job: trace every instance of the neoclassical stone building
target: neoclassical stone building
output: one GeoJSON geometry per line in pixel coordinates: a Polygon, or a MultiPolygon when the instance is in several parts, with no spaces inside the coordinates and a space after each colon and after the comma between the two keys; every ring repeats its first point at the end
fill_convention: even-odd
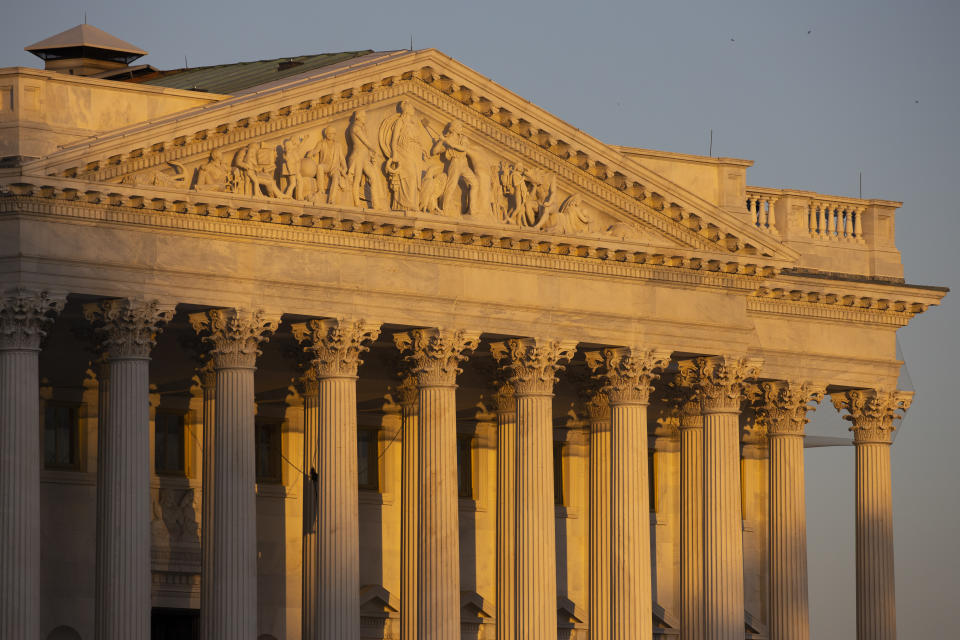
{"type": "Polygon", "coordinates": [[[357,52],[168,71],[134,63],[143,51],[85,24],[29,48],[49,67],[0,70],[0,638],[277,640],[366,638],[522,640],[682,638],[686,640],[809,639],[803,458],[805,422],[825,396],[845,414],[834,430],[856,447],[857,625],[861,640],[895,638],[890,436],[911,395],[897,386],[896,331],[945,295],[942,288],[905,284],[894,238],[897,203],[745,185],[750,161],[654,151],[603,144],[436,50],[357,52]]]}

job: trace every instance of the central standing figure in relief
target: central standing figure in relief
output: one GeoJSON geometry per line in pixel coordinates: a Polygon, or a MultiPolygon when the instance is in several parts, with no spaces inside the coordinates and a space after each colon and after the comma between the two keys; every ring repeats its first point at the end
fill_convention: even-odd
{"type": "Polygon", "coordinates": [[[380,128],[379,139],[383,153],[387,158],[385,167],[392,196],[392,210],[420,210],[420,193],[422,177],[432,140],[417,116],[411,104],[405,100],[400,102],[400,112],[384,120],[380,128]]]}

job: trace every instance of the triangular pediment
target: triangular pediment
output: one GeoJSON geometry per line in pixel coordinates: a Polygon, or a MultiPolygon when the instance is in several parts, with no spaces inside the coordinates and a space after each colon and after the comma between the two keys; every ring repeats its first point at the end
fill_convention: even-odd
{"type": "Polygon", "coordinates": [[[703,253],[760,255],[774,261],[792,262],[797,256],[770,236],[637,164],[618,150],[597,141],[438,52],[429,50],[386,55],[378,62],[311,75],[106,136],[92,144],[67,149],[25,166],[24,174],[56,176],[126,186],[183,190],[187,197],[241,197],[322,208],[356,209],[440,217],[476,224],[517,228],[551,237],[605,239],[661,249],[703,253]]]}

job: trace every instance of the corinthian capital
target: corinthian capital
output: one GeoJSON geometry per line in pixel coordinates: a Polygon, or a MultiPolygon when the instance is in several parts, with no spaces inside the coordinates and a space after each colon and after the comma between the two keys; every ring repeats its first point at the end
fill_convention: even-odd
{"type": "Polygon", "coordinates": [[[234,308],[222,308],[189,315],[189,320],[194,329],[212,347],[210,352],[215,368],[255,368],[256,359],[260,352],[259,345],[266,340],[277,328],[279,318],[268,317],[263,309],[249,310],[234,308]]]}
{"type": "Polygon", "coordinates": [[[162,305],[158,300],[146,300],[130,298],[117,298],[86,304],[83,309],[86,320],[98,326],[98,332],[102,338],[102,347],[108,358],[112,359],[125,358],[148,358],[155,343],[157,335],[164,324],[168,323],[174,314],[174,305],[162,305]]]}
{"type": "Polygon", "coordinates": [[[671,352],[666,350],[646,350],[634,348],[610,348],[599,351],[585,353],[587,364],[600,380],[603,385],[603,390],[608,396],[612,405],[632,403],[637,404],[648,404],[652,381],[656,375],[653,371],[665,368],[669,364],[671,352]]]}
{"type": "Polygon", "coordinates": [[[576,347],[576,342],[564,342],[534,338],[530,339],[524,338],[497,342],[490,345],[492,355],[500,365],[509,383],[513,386],[516,396],[535,395],[552,395],[556,374],[564,368],[560,361],[567,361],[572,358],[576,347]]]}
{"type": "Polygon", "coordinates": [[[65,296],[53,296],[45,291],[31,291],[21,287],[5,292],[0,299],[0,349],[39,349],[41,341],[53,320],[53,317],[63,309],[65,296]]]}
{"type": "Polygon", "coordinates": [[[894,428],[893,423],[895,419],[902,419],[902,414],[912,404],[913,392],[865,389],[855,389],[831,394],[831,400],[837,411],[845,410],[849,413],[843,418],[853,423],[850,429],[854,434],[855,443],[873,442],[890,443],[894,428]]]}
{"type": "Polygon", "coordinates": [[[763,425],[768,435],[803,435],[805,424],[810,421],[807,416],[811,403],[819,404],[825,393],[824,386],[806,382],[782,381],[766,381],[751,386],[750,393],[758,419],[763,425]]]}
{"type": "Polygon", "coordinates": [[[717,357],[703,357],[680,362],[681,376],[697,387],[704,413],[738,412],[740,408],[744,383],[746,379],[756,376],[762,363],[759,359],[721,356],[717,357]]]}
{"type": "Polygon", "coordinates": [[[703,428],[702,405],[700,397],[699,387],[692,375],[692,370],[681,368],[680,372],[666,378],[662,387],[664,403],[667,407],[667,414],[675,419],[679,429],[690,428],[703,428]]]}
{"type": "Polygon", "coordinates": [[[423,387],[434,386],[451,386],[455,384],[456,377],[460,372],[459,363],[467,359],[469,352],[475,350],[479,343],[479,333],[461,330],[426,328],[394,334],[394,342],[398,349],[405,354],[405,359],[410,365],[412,374],[416,375],[419,386],[423,387]]]}
{"type": "Polygon", "coordinates": [[[304,343],[304,350],[312,355],[312,365],[320,378],[356,377],[359,365],[363,363],[359,355],[368,350],[366,343],[376,340],[379,335],[379,325],[361,320],[347,319],[315,319],[307,322],[293,325],[293,335],[299,342],[304,343]]]}

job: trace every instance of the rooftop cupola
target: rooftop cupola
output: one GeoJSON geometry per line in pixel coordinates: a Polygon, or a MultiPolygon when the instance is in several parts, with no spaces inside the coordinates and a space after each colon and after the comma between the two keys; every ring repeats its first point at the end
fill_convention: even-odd
{"type": "Polygon", "coordinates": [[[73,75],[90,76],[111,70],[127,67],[133,61],[148,53],[100,29],[88,24],[82,24],[26,47],[25,50],[45,60],[45,69],[73,75]]]}

